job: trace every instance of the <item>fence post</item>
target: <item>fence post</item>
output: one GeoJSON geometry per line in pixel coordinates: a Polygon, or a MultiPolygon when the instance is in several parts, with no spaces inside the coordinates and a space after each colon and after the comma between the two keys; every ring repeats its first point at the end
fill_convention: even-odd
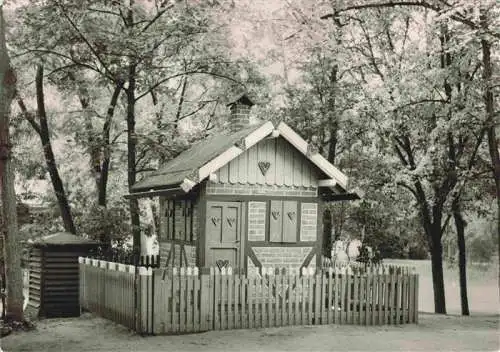
{"type": "Polygon", "coordinates": [[[314,298],[313,296],[314,302],[314,319],[313,324],[317,325],[324,324],[322,320],[323,304],[322,297],[324,297],[323,284],[323,277],[322,273],[318,269],[318,271],[314,277],[314,298]]]}
{"type": "Polygon", "coordinates": [[[210,316],[213,310],[210,303],[211,292],[210,291],[210,268],[206,267],[202,267],[200,271],[200,326],[202,331],[210,330],[209,323],[212,320],[210,316]]]}
{"type": "Polygon", "coordinates": [[[152,299],[152,269],[144,267],[139,267],[138,294],[138,318],[136,322],[136,329],[139,333],[144,334],[151,334],[153,330],[152,321],[153,312],[152,299]]]}
{"type": "Polygon", "coordinates": [[[85,299],[84,293],[85,283],[85,259],[84,257],[80,257],[78,258],[79,266],[79,306],[80,316],[82,312],[82,309],[85,305],[84,301],[85,299]]]}
{"type": "Polygon", "coordinates": [[[417,325],[419,316],[418,312],[419,300],[419,274],[415,274],[415,283],[414,287],[415,291],[414,298],[415,296],[414,305],[414,311],[415,317],[414,321],[417,325]]]}

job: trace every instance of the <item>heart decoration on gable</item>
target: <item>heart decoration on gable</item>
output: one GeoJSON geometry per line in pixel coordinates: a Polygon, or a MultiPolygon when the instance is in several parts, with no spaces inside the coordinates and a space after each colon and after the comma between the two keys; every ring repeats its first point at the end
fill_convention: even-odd
{"type": "Polygon", "coordinates": [[[270,162],[265,161],[261,161],[257,163],[263,176],[265,176],[265,175],[269,169],[271,164],[270,163],[270,162]]]}
{"type": "Polygon", "coordinates": [[[218,260],[217,259],[216,264],[220,271],[221,270],[223,269],[221,268],[225,268],[229,266],[229,261],[227,260],[218,260]]]}
{"type": "Polygon", "coordinates": [[[288,212],[287,214],[290,220],[293,221],[294,221],[296,213],[294,212],[288,212]]]}
{"type": "Polygon", "coordinates": [[[271,213],[272,216],[274,220],[277,220],[279,218],[280,212],[278,211],[273,210],[271,213]]]}

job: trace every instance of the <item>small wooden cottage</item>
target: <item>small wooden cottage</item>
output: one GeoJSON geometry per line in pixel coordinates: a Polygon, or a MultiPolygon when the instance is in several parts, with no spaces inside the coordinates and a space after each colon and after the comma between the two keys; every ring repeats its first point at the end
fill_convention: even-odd
{"type": "Polygon", "coordinates": [[[162,265],[175,266],[230,266],[243,269],[250,273],[263,266],[296,268],[320,265],[322,242],[322,207],[325,202],[358,199],[358,194],[348,192],[348,178],[322,156],[294,131],[283,122],[275,126],[271,121],[249,126],[249,112],[253,103],[245,94],[228,104],[231,111],[230,129],[226,132],[211,136],[195,144],[155,172],[136,183],[127,197],[160,197],[161,227],[159,242],[162,265]]]}

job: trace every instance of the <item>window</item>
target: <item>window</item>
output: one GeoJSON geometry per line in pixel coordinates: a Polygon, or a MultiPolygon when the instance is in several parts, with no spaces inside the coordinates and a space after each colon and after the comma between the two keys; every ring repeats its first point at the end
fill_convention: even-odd
{"type": "Polygon", "coordinates": [[[164,209],[162,225],[162,234],[166,240],[193,241],[193,203],[188,200],[179,200],[175,201],[171,200],[164,200],[164,209]]]}

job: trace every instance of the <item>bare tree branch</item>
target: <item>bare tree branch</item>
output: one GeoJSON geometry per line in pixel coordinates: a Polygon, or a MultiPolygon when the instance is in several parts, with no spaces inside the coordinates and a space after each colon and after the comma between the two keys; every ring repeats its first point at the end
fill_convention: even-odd
{"type": "Polygon", "coordinates": [[[63,58],[72,62],[76,65],[83,67],[105,76],[106,77],[112,80],[114,80],[114,76],[109,76],[104,73],[96,67],[93,66],[83,62],[75,60],[75,59],[70,56],[60,53],[56,51],[44,49],[31,49],[19,54],[18,54],[13,57],[19,57],[25,55],[29,53],[37,53],[53,55],[59,57],[63,58]]]}
{"type": "Polygon", "coordinates": [[[113,82],[114,80],[114,74],[112,73],[104,62],[99,55],[96,50],[88,40],[83,34],[75,23],[70,17],[67,12],[65,8],[62,4],[57,1],[56,2],[57,6],[58,5],[62,12],[64,16],[73,28],[77,33],[79,37],[83,40],[95,57],[102,66],[108,75],[113,78],[113,82]]]}
{"type": "Polygon", "coordinates": [[[201,74],[208,75],[229,80],[242,86],[245,87],[245,85],[239,81],[229,76],[222,74],[211,72],[193,70],[191,71],[181,72],[165,78],[148,87],[145,91],[141,93],[136,97],[135,101],[137,101],[149,94],[153,90],[164,83],[170,80],[184,75],[197,74],[201,74]]]}
{"type": "Polygon", "coordinates": [[[418,199],[417,192],[415,189],[408,185],[403,182],[398,182],[397,185],[402,187],[408,190],[414,195],[416,199],[418,199]]]}
{"type": "Polygon", "coordinates": [[[168,6],[157,13],[155,17],[151,20],[148,23],[141,31],[142,32],[144,32],[150,27],[165,13],[171,8],[175,5],[171,4],[172,5],[168,6]]]}
{"type": "MultiPolygon", "coordinates": [[[[385,2],[379,2],[365,3],[356,5],[352,5],[337,9],[332,13],[330,13],[320,16],[320,19],[327,19],[331,18],[336,19],[342,13],[357,10],[383,8],[392,8],[402,6],[409,6],[426,8],[434,11],[438,13],[442,13],[448,10],[424,0],[416,1],[394,1],[390,0],[385,2]]],[[[473,29],[477,30],[482,29],[480,25],[462,15],[456,13],[450,16],[450,18],[456,21],[466,25],[473,29]]],[[[496,38],[500,38],[500,33],[496,33],[492,31],[487,32],[496,38]]]]}
{"type": "Polygon", "coordinates": [[[16,99],[19,107],[22,113],[22,115],[30,124],[35,131],[36,131],[38,135],[41,135],[41,130],[39,124],[36,122],[35,117],[33,113],[29,112],[22,98],[17,90],[15,92],[16,99]]]}
{"type": "Polygon", "coordinates": [[[410,102],[397,107],[391,110],[391,112],[396,112],[410,106],[418,105],[426,103],[439,103],[446,104],[447,102],[446,100],[440,99],[423,99],[416,101],[412,101],[410,102]]]}

